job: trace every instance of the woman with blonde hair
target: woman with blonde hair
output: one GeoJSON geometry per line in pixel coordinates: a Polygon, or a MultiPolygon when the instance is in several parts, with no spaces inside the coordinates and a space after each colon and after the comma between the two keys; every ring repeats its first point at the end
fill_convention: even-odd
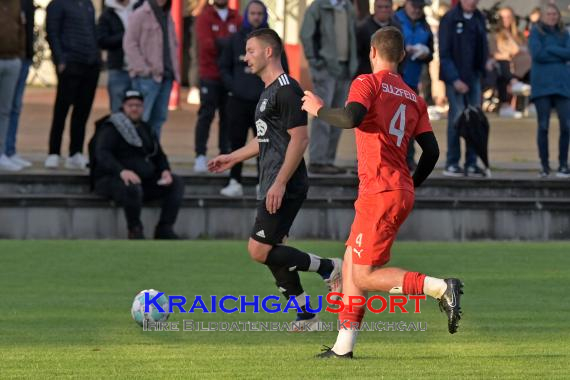
{"type": "Polygon", "coordinates": [[[490,51],[497,63],[497,87],[500,103],[499,116],[504,117],[521,117],[521,112],[516,112],[509,102],[509,93],[508,91],[509,85],[511,94],[528,94],[530,91],[530,86],[521,81],[528,79],[531,63],[531,59],[523,33],[518,29],[516,17],[512,8],[508,7],[502,7],[498,13],[500,18],[496,32],[490,42],[490,51]]]}
{"type": "Polygon", "coordinates": [[[556,109],[560,125],[559,150],[559,168],[556,177],[570,178],[570,171],[568,167],[568,152],[570,133],[570,37],[569,33],[564,27],[559,9],[553,4],[548,4],[543,8],[541,20],[532,30],[528,41],[533,62],[531,70],[531,84],[532,88],[531,97],[537,109],[538,127],[537,140],[540,160],[542,167],[540,174],[544,178],[550,174],[548,138],[549,121],[552,108],[556,109]]]}

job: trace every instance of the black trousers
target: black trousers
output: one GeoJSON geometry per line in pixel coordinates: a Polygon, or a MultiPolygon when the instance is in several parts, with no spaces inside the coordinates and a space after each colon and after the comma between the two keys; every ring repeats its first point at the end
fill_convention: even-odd
{"type": "MultiPolygon", "coordinates": [[[[227,103],[227,115],[231,118],[230,135],[231,150],[232,152],[246,145],[249,130],[251,129],[254,137],[256,136],[255,117],[255,112],[257,104],[257,101],[249,101],[230,96],[227,103]]],[[[242,179],[242,163],[238,163],[231,168],[230,177],[241,183],[242,179]]]]}
{"type": "Polygon", "coordinates": [[[183,86],[196,87],[199,85],[198,65],[197,56],[196,35],[195,31],[196,17],[190,15],[183,18],[183,43],[182,66],[181,81],[183,86]]]}
{"type": "Polygon", "coordinates": [[[201,104],[199,109],[195,135],[195,147],[196,155],[206,155],[207,149],[207,143],[210,131],[210,127],[215,115],[217,109],[219,113],[219,146],[220,154],[226,154],[230,152],[230,148],[228,124],[226,108],[227,98],[228,100],[227,92],[221,81],[216,81],[200,80],[200,100],[201,104]]]}
{"type": "Polygon", "coordinates": [[[509,95],[507,89],[508,86],[513,77],[510,70],[510,61],[499,60],[497,62],[498,66],[497,73],[497,82],[496,84],[500,103],[504,103],[509,101],[509,95]]]}
{"type": "Polygon", "coordinates": [[[65,123],[70,107],[73,107],[71,118],[69,156],[83,151],[86,124],[90,114],[98,81],[100,68],[98,64],[91,65],[69,62],[63,72],[58,74],[58,84],[49,141],[49,154],[61,154],[61,145],[63,132],[65,128],[65,123]]]}
{"type": "Polygon", "coordinates": [[[145,181],[141,184],[137,185],[125,185],[123,181],[118,177],[111,176],[102,178],[95,182],[95,193],[106,198],[112,199],[124,208],[127,224],[129,230],[143,225],[140,219],[143,202],[160,199],[162,202],[160,219],[157,225],[162,225],[173,226],[176,221],[179,210],[182,202],[184,191],[184,184],[182,179],[176,175],[172,175],[173,181],[171,185],[167,186],[159,186],[156,182],[158,179],[150,181],[145,181]]]}

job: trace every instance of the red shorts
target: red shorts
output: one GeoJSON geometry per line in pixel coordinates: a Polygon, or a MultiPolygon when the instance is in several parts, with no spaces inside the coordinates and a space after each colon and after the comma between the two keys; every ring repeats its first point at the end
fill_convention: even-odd
{"type": "Polygon", "coordinates": [[[386,264],[390,259],[390,250],[399,229],[413,208],[414,200],[414,194],[406,190],[394,190],[376,194],[360,195],[355,202],[355,217],[351,229],[350,235],[345,245],[352,248],[352,260],[354,264],[380,266],[386,264]]]}

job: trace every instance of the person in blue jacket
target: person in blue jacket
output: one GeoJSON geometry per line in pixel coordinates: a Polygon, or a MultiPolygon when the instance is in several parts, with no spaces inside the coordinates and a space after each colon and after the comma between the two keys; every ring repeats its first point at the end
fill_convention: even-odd
{"type": "Polygon", "coordinates": [[[445,14],[441,20],[439,29],[440,77],[445,83],[449,107],[447,133],[447,160],[443,174],[449,176],[477,175],[484,176],[485,172],[477,164],[477,158],[475,152],[468,146],[465,161],[465,170],[460,167],[459,162],[461,153],[459,135],[454,125],[458,117],[467,105],[481,106],[481,78],[485,70],[492,71],[493,62],[489,57],[489,52],[484,14],[477,9],[479,0],[460,0],[458,4],[445,14]]]}
{"type": "Polygon", "coordinates": [[[561,21],[561,15],[559,9],[553,4],[547,4],[543,10],[541,21],[530,30],[529,47],[532,59],[531,76],[531,98],[535,105],[537,112],[538,125],[537,140],[540,160],[542,166],[540,174],[543,178],[550,174],[548,141],[549,120],[552,108],[556,109],[560,125],[559,150],[559,168],[556,177],[570,178],[570,171],[568,167],[568,153],[570,130],[570,36],[561,21]]]}
{"type": "MultiPolygon", "coordinates": [[[[423,9],[426,4],[425,0],[406,0],[404,7],[397,12],[394,17],[400,23],[403,34],[406,52],[406,57],[403,63],[403,78],[405,83],[417,93],[423,67],[433,59],[433,36],[429,24],[427,23],[423,9]]],[[[414,171],[417,165],[414,159],[415,151],[413,140],[408,147],[407,164],[410,171],[414,171]]]]}

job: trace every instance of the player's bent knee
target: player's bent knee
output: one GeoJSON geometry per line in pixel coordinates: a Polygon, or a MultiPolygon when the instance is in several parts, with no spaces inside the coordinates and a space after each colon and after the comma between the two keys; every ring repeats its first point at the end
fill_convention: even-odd
{"type": "Polygon", "coordinates": [[[352,279],[354,284],[360,289],[364,291],[371,291],[370,280],[371,272],[369,266],[361,265],[352,265],[352,279]]]}
{"type": "Polygon", "coordinates": [[[272,247],[268,245],[260,243],[252,239],[250,239],[248,243],[248,251],[250,256],[253,260],[263,264],[266,260],[269,252],[272,247]]]}

